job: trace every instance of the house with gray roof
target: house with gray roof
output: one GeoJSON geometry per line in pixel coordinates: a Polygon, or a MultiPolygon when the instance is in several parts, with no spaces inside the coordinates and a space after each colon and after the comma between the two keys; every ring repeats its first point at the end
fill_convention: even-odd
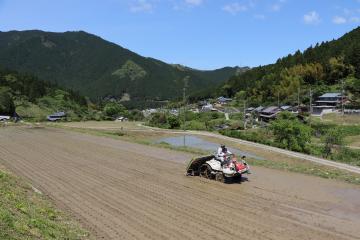
{"type": "Polygon", "coordinates": [[[344,96],[340,93],[335,92],[333,93],[326,93],[318,97],[318,98],[315,102],[315,103],[312,107],[313,109],[312,114],[315,115],[320,115],[333,112],[338,108],[339,108],[342,103],[346,101],[346,97],[344,96]]]}
{"type": "Polygon", "coordinates": [[[277,114],[281,112],[281,109],[279,107],[275,106],[269,106],[271,107],[264,108],[260,113],[260,119],[265,120],[263,121],[268,121],[276,119],[277,114]]]}

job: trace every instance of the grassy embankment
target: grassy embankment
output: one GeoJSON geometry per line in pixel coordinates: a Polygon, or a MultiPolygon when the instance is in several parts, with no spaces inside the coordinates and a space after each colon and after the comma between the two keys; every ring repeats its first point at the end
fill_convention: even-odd
{"type": "MultiPolygon", "coordinates": [[[[285,155],[253,147],[219,139],[205,137],[204,139],[210,141],[217,143],[224,143],[231,147],[240,149],[243,151],[249,152],[265,159],[266,160],[246,159],[251,165],[256,166],[312,175],[328,179],[334,179],[355,184],[360,184],[360,175],[310,162],[295,158],[290,157],[285,155]]],[[[148,131],[134,123],[124,123],[102,122],[88,123],[63,124],[51,124],[51,125],[59,128],[70,129],[78,132],[128,141],[146,145],[148,145],[165,148],[173,150],[186,152],[200,155],[209,154],[210,152],[194,148],[184,147],[175,147],[163,142],[156,143],[156,140],[174,135],[163,131],[156,132],[152,131],[148,131]]]]}
{"type": "Polygon", "coordinates": [[[80,228],[77,223],[73,222],[69,217],[54,208],[54,206],[40,193],[35,192],[31,187],[22,180],[16,177],[2,168],[0,168],[0,239],[5,240],[16,240],[47,239],[88,239],[89,237],[88,233],[80,228]]]}
{"type": "Polygon", "coordinates": [[[344,115],[344,116],[337,114],[327,114],[320,118],[314,118],[313,120],[324,123],[339,125],[349,129],[350,130],[348,134],[349,135],[345,137],[345,142],[347,146],[351,147],[358,148],[360,149],[360,130],[356,131],[350,127],[360,129],[360,115],[344,115]]]}

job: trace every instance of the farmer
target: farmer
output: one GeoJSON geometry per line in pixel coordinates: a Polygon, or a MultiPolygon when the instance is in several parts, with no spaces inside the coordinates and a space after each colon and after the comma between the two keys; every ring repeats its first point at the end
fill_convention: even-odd
{"type": "Polygon", "coordinates": [[[226,159],[225,158],[226,154],[227,155],[233,154],[231,152],[227,150],[226,146],[224,144],[220,144],[222,145],[218,148],[217,153],[216,159],[222,163],[223,164],[226,159]]]}

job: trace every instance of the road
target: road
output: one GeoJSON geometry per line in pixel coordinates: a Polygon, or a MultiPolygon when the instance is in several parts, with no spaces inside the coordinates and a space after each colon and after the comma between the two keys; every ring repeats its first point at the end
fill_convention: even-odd
{"type": "Polygon", "coordinates": [[[254,174],[249,176],[248,180],[238,184],[224,184],[196,177],[185,177],[185,162],[192,157],[192,155],[108,138],[89,135],[59,129],[10,127],[0,129],[0,163],[18,175],[27,179],[34,187],[52,198],[58,207],[69,212],[85,226],[98,239],[274,239],[278,240],[287,239],[359,239],[360,219],[360,188],[354,185],[303,175],[262,168],[253,168],[254,174]]]}

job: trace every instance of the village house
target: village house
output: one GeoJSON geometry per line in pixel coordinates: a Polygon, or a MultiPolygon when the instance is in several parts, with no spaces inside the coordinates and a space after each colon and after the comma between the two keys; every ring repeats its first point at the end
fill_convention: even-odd
{"type": "Polygon", "coordinates": [[[260,113],[260,119],[265,120],[263,121],[268,121],[276,119],[277,114],[281,112],[281,109],[279,107],[273,106],[269,106],[271,107],[264,108],[260,113]]]}
{"type": "Polygon", "coordinates": [[[217,99],[217,103],[221,104],[222,105],[228,104],[227,103],[232,101],[232,99],[230,98],[226,98],[222,96],[217,99]]]}
{"type": "Polygon", "coordinates": [[[333,112],[340,107],[341,104],[346,101],[346,98],[340,93],[326,93],[318,97],[318,98],[315,102],[315,103],[312,107],[312,114],[315,115],[320,115],[333,112]]]}

